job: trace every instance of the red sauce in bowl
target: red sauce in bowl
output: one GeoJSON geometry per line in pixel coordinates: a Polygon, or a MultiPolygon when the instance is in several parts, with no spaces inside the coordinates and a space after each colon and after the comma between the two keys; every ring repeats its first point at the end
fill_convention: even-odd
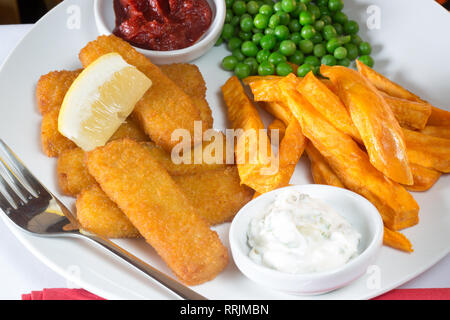
{"type": "Polygon", "coordinates": [[[116,16],[116,27],[113,33],[135,46],[145,49],[160,51],[167,51],[180,49],[188,47],[195,43],[207,30],[211,24],[212,20],[212,12],[207,0],[114,0],[114,8],[116,16]]]}

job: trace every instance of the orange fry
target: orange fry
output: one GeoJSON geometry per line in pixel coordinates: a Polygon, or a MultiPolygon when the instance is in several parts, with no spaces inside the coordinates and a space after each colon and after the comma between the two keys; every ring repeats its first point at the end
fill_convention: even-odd
{"type": "Polygon", "coordinates": [[[328,67],[322,64],[321,73],[329,78],[337,87],[340,97],[349,110],[352,119],[360,134],[369,155],[370,161],[374,166],[392,180],[407,185],[413,184],[413,179],[406,152],[406,148],[401,129],[390,108],[382,97],[370,83],[356,71],[342,66],[328,67]]]}
{"type": "MultiPolygon", "coordinates": [[[[127,42],[113,35],[108,36],[100,36],[96,40],[89,43],[80,51],[79,57],[84,67],[87,66],[101,56],[111,52],[117,52],[130,64],[135,66],[148,77],[152,80],[153,84],[136,105],[132,115],[139,123],[146,133],[150,136],[151,140],[169,151],[179,142],[177,141],[172,141],[171,136],[174,130],[182,128],[188,130],[193,137],[194,121],[201,120],[199,109],[195,106],[192,100],[184,91],[165,75],[158,67],[153,64],[143,55],[139,53],[127,42]]],[[[206,123],[203,124],[206,130],[206,123]]]]}
{"type": "Polygon", "coordinates": [[[414,184],[409,186],[405,186],[406,189],[412,191],[420,192],[429,190],[437,181],[440,178],[441,174],[440,172],[433,169],[428,168],[415,164],[411,163],[410,165],[412,170],[414,180],[414,184]]]}
{"type": "Polygon", "coordinates": [[[450,111],[443,110],[435,107],[432,107],[431,115],[430,116],[428,120],[427,125],[434,126],[443,126],[450,127],[450,111]]]}
{"type": "Polygon", "coordinates": [[[279,82],[284,98],[292,113],[299,121],[304,134],[314,145],[325,158],[332,169],[346,187],[364,196],[377,207],[386,226],[394,230],[405,228],[417,224],[419,207],[411,195],[400,185],[388,179],[371,164],[367,155],[352,138],[338,130],[327,121],[295,88],[296,83],[288,76],[279,82]]]}
{"type": "Polygon", "coordinates": [[[418,96],[412,93],[404,88],[398,84],[390,80],[358,60],[356,60],[357,70],[374,85],[378,89],[386,93],[391,96],[408,100],[415,101],[424,102],[418,96]]]}
{"type": "Polygon", "coordinates": [[[413,101],[408,100],[391,96],[381,91],[379,91],[387,103],[390,107],[395,117],[398,121],[401,126],[410,128],[415,129],[423,129],[426,125],[431,113],[432,108],[429,104],[421,102],[413,101]]]}
{"type": "Polygon", "coordinates": [[[282,140],[285,134],[286,128],[284,122],[276,118],[270,123],[267,129],[268,129],[268,135],[271,140],[272,138],[271,133],[272,135],[272,130],[278,130],[279,136],[278,135],[279,140],[282,140]]]}
{"type": "Polygon", "coordinates": [[[342,188],[345,188],[344,184],[341,181],[337,175],[336,175],[328,164],[326,160],[314,146],[310,141],[306,146],[306,151],[311,163],[311,171],[315,184],[321,184],[334,186],[342,188]]]}
{"type": "Polygon", "coordinates": [[[196,285],[212,279],[225,268],[228,261],[227,249],[223,246],[216,232],[211,231],[205,220],[196,214],[196,211],[181,189],[145,147],[132,140],[124,139],[111,142],[104,146],[87,153],[87,168],[110,199],[115,202],[145,239],[157,252],[180,280],[189,285],[196,285]]]}
{"type": "Polygon", "coordinates": [[[388,229],[390,228],[384,227],[384,231],[383,242],[384,245],[389,246],[396,249],[404,251],[409,253],[415,251],[412,249],[412,245],[411,243],[402,233],[395,231],[388,229]]]}
{"type": "Polygon", "coordinates": [[[274,101],[272,102],[261,102],[260,105],[263,109],[269,113],[277,119],[282,120],[286,127],[291,121],[296,120],[291,113],[289,109],[283,102],[279,101],[274,101]]]}
{"type": "Polygon", "coordinates": [[[435,126],[427,125],[424,129],[420,131],[423,134],[446,139],[450,139],[450,126],[445,126],[447,127],[441,126],[435,126]]]}
{"type": "Polygon", "coordinates": [[[249,85],[254,96],[254,100],[258,102],[259,101],[264,101],[268,102],[275,101],[281,101],[281,94],[279,91],[278,85],[279,79],[272,79],[268,80],[263,78],[263,80],[253,81],[249,85]]]}
{"type": "Polygon", "coordinates": [[[450,173],[450,139],[445,139],[431,136],[403,128],[409,161],[412,163],[420,165],[427,168],[431,168],[446,173],[450,173]]]}
{"type": "Polygon", "coordinates": [[[349,135],[357,141],[362,142],[361,137],[351,118],[347,109],[338,96],[337,96],[322,82],[316,78],[312,72],[309,72],[306,76],[297,86],[297,90],[331,123],[338,129],[344,133],[349,135]]]}
{"type": "Polygon", "coordinates": [[[243,79],[242,80],[243,84],[248,85],[249,85],[254,82],[264,80],[279,80],[283,78],[280,76],[272,75],[268,75],[270,76],[250,76],[243,79]]]}

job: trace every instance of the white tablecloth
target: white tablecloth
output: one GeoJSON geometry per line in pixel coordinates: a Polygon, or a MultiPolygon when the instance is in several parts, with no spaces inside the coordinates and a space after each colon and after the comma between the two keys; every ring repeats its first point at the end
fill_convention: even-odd
{"type": "MultiPolygon", "coordinates": [[[[18,241],[4,224],[0,220],[0,299],[20,299],[22,293],[27,293],[33,290],[41,290],[44,288],[64,288],[69,285],[66,280],[50,269],[34,256],[18,241]]],[[[432,268],[415,279],[405,284],[400,288],[446,288],[450,287],[450,255],[449,255],[432,268]]],[[[8,25],[6,26],[0,26],[0,65],[5,60],[10,52],[33,25],[8,25]]]]}

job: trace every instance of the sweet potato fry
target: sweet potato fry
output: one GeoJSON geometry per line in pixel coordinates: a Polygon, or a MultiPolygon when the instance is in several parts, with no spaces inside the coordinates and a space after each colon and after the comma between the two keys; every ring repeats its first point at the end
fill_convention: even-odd
{"type": "Polygon", "coordinates": [[[274,119],[269,125],[267,129],[268,129],[268,135],[270,139],[272,139],[271,132],[273,130],[278,130],[278,134],[279,134],[278,138],[281,140],[282,140],[285,134],[286,128],[286,126],[283,121],[282,121],[278,119],[274,119]]]}
{"type": "Polygon", "coordinates": [[[430,116],[428,120],[427,125],[434,126],[443,126],[450,127],[450,111],[444,110],[434,107],[432,107],[431,115],[430,116]]]}
{"type": "Polygon", "coordinates": [[[36,96],[38,108],[42,115],[56,108],[59,110],[60,107],[65,95],[73,82],[82,70],[78,70],[72,71],[63,70],[61,71],[54,71],[40,77],[36,87],[36,96]]]}
{"type": "MultiPolygon", "coordinates": [[[[265,132],[260,131],[264,126],[255,107],[245,93],[239,81],[236,77],[231,77],[222,88],[223,95],[228,108],[228,117],[233,128],[243,130],[238,137],[236,149],[237,166],[242,183],[250,187],[261,194],[287,185],[293,172],[292,165],[288,166],[284,166],[285,160],[282,155],[279,159],[278,165],[274,162],[274,158],[271,154],[271,149],[269,140],[265,132]]],[[[290,145],[291,148],[300,146],[294,154],[299,158],[303,152],[302,141],[297,140],[302,135],[294,125],[291,130],[291,138],[287,139],[283,146],[283,140],[280,146],[280,155],[285,154],[281,150],[290,145]]],[[[284,141],[288,132],[289,127],[285,134],[284,141]]],[[[292,159],[287,159],[291,162],[292,159]]]]}
{"type": "Polygon", "coordinates": [[[338,130],[327,121],[296,89],[295,81],[288,75],[280,83],[286,105],[288,105],[292,113],[299,121],[303,132],[324,157],[330,166],[345,186],[345,187],[358,193],[365,197],[377,207],[386,226],[394,230],[405,228],[417,224],[419,207],[411,195],[400,185],[388,179],[371,164],[367,155],[352,138],[338,130]]]}
{"type": "Polygon", "coordinates": [[[403,128],[409,161],[412,163],[420,165],[427,168],[431,168],[446,173],[450,173],[450,140],[431,136],[403,128]]]}
{"type": "Polygon", "coordinates": [[[321,68],[321,73],[329,78],[337,87],[340,97],[349,110],[351,118],[359,132],[369,155],[370,161],[375,167],[389,178],[397,182],[407,185],[413,184],[413,177],[409,166],[404,139],[401,129],[390,108],[385,101],[372,85],[363,77],[357,72],[348,68],[340,66],[329,67],[324,65],[321,68]]]}
{"type": "Polygon", "coordinates": [[[83,190],[79,195],[76,202],[77,215],[77,219],[80,223],[83,229],[98,235],[108,238],[133,238],[140,237],[139,233],[123,212],[119,209],[115,203],[108,198],[108,197],[95,182],[93,185],[88,188],[83,190]]]}
{"type": "Polygon", "coordinates": [[[416,95],[407,90],[398,84],[390,80],[358,60],[356,60],[357,70],[374,85],[378,89],[386,93],[391,96],[408,100],[421,102],[422,100],[416,95]]]}
{"type": "Polygon", "coordinates": [[[263,80],[253,81],[249,85],[254,96],[254,101],[264,101],[269,102],[276,101],[280,101],[281,97],[278,86],[279,79],[274,79],[270,80],[264,79],[263,80]]]}
{"type": "Polygon", "coordinates": [[[94,178],[89,174],[84,162],[85,152],[81,148],[75,147],[75,148],[63,151],[60,155],[57,161],[57,174],[59,186],[63,193],[63,194],[71,196],[76,196],[84,189],[86,189],[95,184],[94,178]]]}
{"type": "Polygon", "coordinates": [[[328,164],[327,161],[314,146],[312,143],[308,142],[305,149],[309,159],[311,163],[311,171],[313,179],[316,184],[321,184],[334,186],[342,188],[345,188],[344,184],[341,181],[337,175],[336,175],[328,164]]]}
{"type": "Polygon", "coordinates": [[[261,102],[260,105],[263,109],[269,113],[277,119],[282,120],[286,127],[292,120],[296,121],[296,120],[291,113],[289,109],[283,102],[277,101],[278,102],[272,101],[274,102],[261,102]]]}
{"type": "Polygon", "coordinates": [[[426,103],[408,100],[391,96],[387,94],[382,91],[378,91],[382,96],[390,107],[395,117],[401,126],[410,128],[415,129],[423,129],[426,125],[431,113],[431,106],[426,103]]]}
{"type": "Polygon", "coordinates": [[[349,135],[357,141],[362,142],[360,134],[354,124],[346,107],[338,96],[333,93],[325,84],[316,78],[312,72],[311,72],[306,75],[306,77],[298,84],[297,89],[309,102],[312,105],[331,123],[338,129],[344,133],[349,135]]]}
{"type": "Polygon", "coordinates": [[[420,192],[429,190],[437,181],[440,178],[441,174],[440,172],[433,169],[428,168],[415,164],[411,163],[410,165],[412,170],[414,180],[414,184],[409,186],[405,186],[406,189],[412,191],[420,192]]]}
{"type": "Polygon", "coordinates": [[[435,126],[427,125],[424,129],[420,131],[423,134],[446,139],[450,139],[450,126],[435,126]]]}
{"type": "MultiPolygon", "coordinates": [[[[128,43],[117,37],[111,35],[109,36],[100,36],[96,40],[89,43],[82,49],[79,55],[81,62],[85,67],[98,58],[103,55],[112,52],[117,52],[130,64],[135,66],[148,77],[152,80],[153,84],[151,88],[145,93],[143,97],[137,104],[133,112],[133,116],[153,141],[165,149],[170,151],[179,141],[172,141],[171,135],[174,130],[182,128],[188,130],[193,136],[194,121],[201,120],[199,109],[195,106],[191,98],[171,80],[166,76],[162,72],[158,67],[153,64],[143,55],[139,53],[128,43]]],[[[207,123],[203,123],[205,130],[207,123]]]]}
{"type": "Polygon", "coordinates": [[[282,78],[281,76],[271,75],[267,76],[250,76],[243,79],[242,80],[243,84],[248,85],[253,82],[263,80],[281,80],[282,78]]]}
{"type": "Polygon", "coordinates": [[[200,71],[196,65],[190,64],[179,63],[175,64],[161,65],[160,68],[163,73],[180,87],[186,94],[190,96],[195,106],[199,109],[201,118],[206,124],[206,128],[212,128],[213,124],[212,112],[206,99],[206,85],[203,77],[200,71]]]}
{"type": "Polygon", "coordinates": [[[389,246],[396,249],[404,251],[409,253],[415,251],[412,249],[412,245],[411,243],[402,233],[395,231],[388,229],[390,228],[384,227],[384,231],[383,242],[384,245],[389,246]]]}
{"type": "Polygon", "coordinates": [[[227,249],[223,246],[217,234],[209,229],[209,225],[196,212],[194,208],[180,188],[146,148],[133,140],[124,139],[111,142],[88,153],[86,158],[88,170],[95,178],[109,198],[115,202],[145,239],[157,252],[181,281],[189,285],[196,285],[212,279],[226,267],[228,260],[227,249]]]}

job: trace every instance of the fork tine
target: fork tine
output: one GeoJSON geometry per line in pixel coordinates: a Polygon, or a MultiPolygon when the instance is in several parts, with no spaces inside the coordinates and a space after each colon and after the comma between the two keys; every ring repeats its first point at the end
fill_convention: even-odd
{"type": "Polygon", "coordinates": [[[23,164],[19,159],[8,146],[4,143],[2,139],[0,139],[0,148],[8,157],[11,162],[14,166],[17,171],[21,173],[21,174],[30,185],[33,191],[34,191],[38,194],[47,194],[48,192],[34,176],[23,164]]]}
{"type": "Polygon", "coordinates": [[[8,214],[11,209],[13,209],[12,205],[11,205],[9,200],[0,192],[0,209],[1,209],[6,213],[8,214]]]}
{"type": "MultiPolygon", "coordinates": [[[[22,206],[24,204],[23,200],[17,195],[16,191],[13,190],[9,184],[0,173],[0,184],[3,185],[4,188],[8,196],[12,199],[13,203],[10,204],[13,206],[19,207],[22,206]]],[[[3,194],[4,197],[6,198],[7,197],[3,194]]]]}
{"type": "Polygon", "coordinates": [[[33,196],[18,179],[12,170],[8,166],[0,156],[0,168],[3,168],[11,179],[13,185],[19,192],[24,198],[25,202],[27,202],[33,198],[33,196]]]}

